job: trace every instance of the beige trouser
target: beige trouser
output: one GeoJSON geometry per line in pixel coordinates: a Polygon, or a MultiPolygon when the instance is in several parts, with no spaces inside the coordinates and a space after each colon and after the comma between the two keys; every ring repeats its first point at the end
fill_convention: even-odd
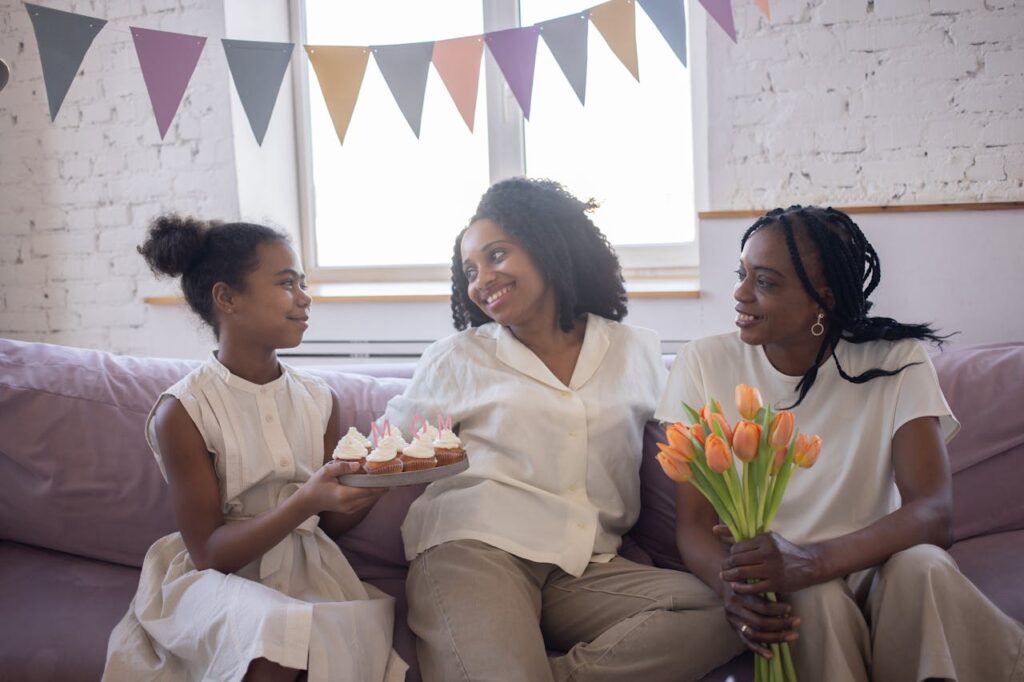
{"type": "Polygon", "coordinates": [[[411,565],[407,581],[410,627],[418,638],[417,653],[425,682],[486,681],[604,680],[653,682],[695,680],[744,650],[727,621],[718,596],[693,575],[640,565],[619,557],[605,564],[591,563],[581,577],[575,578],[555,566],[527,561],[478,541],[462,540],[440,544],[417,557],[411,565]],[[569,652],[550,660],[545,649],[569,652]]]}
{"type": "Polygon", "coordinates": [[[801,618],[800,639],[791,646],[798,678],[801,682],[832,681],[917,682],[931,678],[964,682],[996,682],[1024,680],[1024,628],[1001,612],[960,572],[950,555],[934,545],[917,545],[894,555],[884,565],[784,596],[801,618]]]}

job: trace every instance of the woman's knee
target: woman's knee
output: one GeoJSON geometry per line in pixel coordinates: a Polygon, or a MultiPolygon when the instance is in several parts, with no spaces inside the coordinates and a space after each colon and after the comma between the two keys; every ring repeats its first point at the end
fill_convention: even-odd
{"type": "Polygon", "coordinates": [[[930,577],[948,572],[959,572],[955,562],[947,552],[935,545],[921,544],[893,554],[881,568],[880,579],[887,583],[894,583],[908,587],[928,581],[930,577]]]}

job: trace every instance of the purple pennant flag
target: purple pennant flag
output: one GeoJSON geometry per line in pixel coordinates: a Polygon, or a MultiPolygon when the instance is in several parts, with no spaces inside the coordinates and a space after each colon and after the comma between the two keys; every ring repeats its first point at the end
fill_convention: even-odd
{"type": "Polygon", "coordinates": [[[699,0],[711,16],[729,36],[735,44],[736,41],[736,32],[734,24],[731,0],[699,0]]]}
{"type": "Polygon", "coordinates": [[[686,47],[686,22],[684,4],[684,0],[639,0],[639,3],[683,65],[687,66],[686,47]]]}
{"type": "Polygon", "coordinates": [[[529,119],[536,54],[539,31],[536,26],[530,26],[485,33],[485,41],[521,108],[525,118],[529,119]]]}
{"type": "Polygon", "coordinates": [[[379,68],[401,111],[417,138],[419,138],[426,84],[434,46],[433,41],[407,44],[373,46],[371,49],[379,68]]]}
{"type": "Polygon", "coordinates": [[[86,54],[96,36],[107,22],[101,19],[25,3],[35,32],[42,66],[44,83],[53,122],[86,54]]]}
{"type": "Polygon", "coordinates": [[[206,41],[205,37],[159,31],[130,26],[138,57],[159,129],[162,140],[176,113],[195,68],[206,41]]]}
{"type": "Polygon", "coordinates": [[[554,19],[537,24],[542,36],[577,96],[581,104],[585,104],[585,96],[587,73],[588,28],[590,23],[586,12],[582,12],[554,19]]]}

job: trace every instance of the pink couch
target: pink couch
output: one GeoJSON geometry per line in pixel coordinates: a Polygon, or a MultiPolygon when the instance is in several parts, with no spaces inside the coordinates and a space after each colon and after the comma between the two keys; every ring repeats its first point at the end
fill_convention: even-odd
{"type": "MultiPolygon", "coordinates": [[[[195,366],[195,362],[131,357],[50,345],[0,340],[0,670],[6,680],[96,680],[102,669],[108,632],[124,612],[136,587],[141,561],[150,543],[174,529],[167,490],[143,437],[143,421],[157,394],[195,366]]],[[[1024,343],[956,348],[934,357],[945,392],[964,429],[950,449],[954,473],[956,543],[951,551],[965,572],[999,606],[1018,620],[1024,619],[1024,589],[1018,584],[1024,559],[1024,409],[1024,343]]],[[[403,487],[386,495],[364,523],[341,539],[341,546],[361,577],[399,598],[395,646],[415,666],[413,641],[404,621],[404,561],[398,528],[409,503],[421,490],[403,487]]],[[[673,541],[671,485],[658,469],[651,452],[656,428],[648,432],[643,469],[643,511],[623,550],[630,558],[682,569],[673,541]]],[[[348,367],[349,374],[336,367],[313,368],[340,394],[343,426],[354,425],[365,431],[390,398],[407,384],[412,364],[348,367]]],[[[740,680],[749,679],[750,662],[742,656],[705,678],[722,681],[731,670],[740,680]]]]}

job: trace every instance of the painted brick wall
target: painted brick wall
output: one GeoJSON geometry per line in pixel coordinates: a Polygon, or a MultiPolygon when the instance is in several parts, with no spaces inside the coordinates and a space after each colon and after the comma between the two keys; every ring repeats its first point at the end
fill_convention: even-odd
{"type": "Polygon", "coordinates": [[[733,0],[739,40],[734,45],[716,25],[709,25],[708,53],[710,193],[712,209],[762,208],[801,202],[864,205],[1024,200],[1024,4],[1019,0],[771,0],[772,20],[765,19],[752,1],[733,0]]]}
{"type": "Polygon", "coordinates": [[[227,218],[238,214],[238,195],[234,173],[228,69],[218,40],[225,35],[222,3],[199,0],[119,0],[115,2],[55,1],[44,5],[109,20],[92,45],[54,123],[50,122],[36,40],[23,3],[0,0],[0,54],[11,66],[11,82],[0,94],[0,336],[115,350],[144,353],[141,330],[150,312],[141,299],[145,295],[176,291],[174,282],[154,280],[136,250],[152,217],[171,209],[227,218]],[[209,36],[174,122],[161,142],[130,34],[129,25],[209,36]]]}

